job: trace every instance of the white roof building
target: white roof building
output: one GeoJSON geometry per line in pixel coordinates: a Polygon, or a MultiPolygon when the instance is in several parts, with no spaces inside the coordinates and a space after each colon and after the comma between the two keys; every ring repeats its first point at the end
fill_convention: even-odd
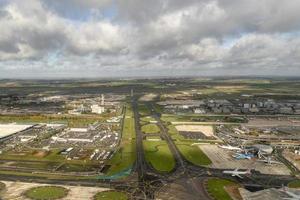
{"type": "Polygon", "coordinates": [[[96,104],[92,105],[91,106],[92,111],[91,112],[93,113],[100,114],[104,112],[105,110],[106,109],[102,106],[100,106],[96,104]]]}

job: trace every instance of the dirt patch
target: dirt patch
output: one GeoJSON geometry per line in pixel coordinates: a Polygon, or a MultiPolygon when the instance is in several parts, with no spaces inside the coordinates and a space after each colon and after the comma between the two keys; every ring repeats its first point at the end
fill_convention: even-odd
{"type": "Polygon", "coordinates": [[[214,135],[214,131],[212,126],[206,125],[178,125],[176,126],[175,126],[178,131],[183,132],[198,132],[198,133],[200,132],[204,134],[205,136],[209,137],[213,137],[214,135]]]}
{"type": "Polygon", "coordinates": [[[49,151],[35,151],[35,153],[34,151],[32,155],[35,157],[42,158],[48,155],[49,153],[49,151]]]}
{"type": "MultiPolygon", "coordinates": [[[[19,200],[30,200],[24,196],[23,195],[26,191],[34,187],[41,186],[51,186],[47,184],[34,183],[16,182],[6,181],[2,181],[6,186],[6,191],[2,194],[1,199],[6,200],[12,200],[10,199],[19,200]]],[[[66,188],[69,192],[67,196],[61,199],[64,200],[80,200],[85,199],[83,200],[93,199],[93,198],[96,193],[109,190],[108,188],[92,187],[77,186],[61,185],[55,185],[56,186],[60,186],[66,188]]]]}
{"type": "Polygon", "coordinates": [[[151,94],[147,94],[143,96],[138,100],[142,101],[151,101],[155,99],[158,95],[153,93],[149,93],[151,94]]]}
{"type": "Polygon", "coordinates": [[[240,196],[239,188],[238,190],[239,186],[237,185],[234,185],[230,186],[225,186],[225,189],[226,191],[230,196],[233,200],[241,200],[243,199],[241,195],[240,196]]]}

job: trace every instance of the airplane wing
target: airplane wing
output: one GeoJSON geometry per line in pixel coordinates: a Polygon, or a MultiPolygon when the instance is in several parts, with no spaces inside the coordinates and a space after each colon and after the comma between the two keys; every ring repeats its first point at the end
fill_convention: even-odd
{"type": "Polygon", "coordinates": [[[234,175],[238,177],[242,179],[244,178],[238,174],[234,175]]]}
{"type": "Polygon", "coordinates": [[[283,164],[283,163],[276,161],[270,161],[271,164],[283,164]]]}
{"type": "Polygon", "coordinates": [[[271,160],[256,160],[259,162],[263,162],[269,164],[282,164],[282,163],[277,161],[271,160]]]}
{"type": "Polygon", "coordinates": [[[267,163],[269,161],[265,160],[257,160],[258,162],[262,162],[267,163]]]}

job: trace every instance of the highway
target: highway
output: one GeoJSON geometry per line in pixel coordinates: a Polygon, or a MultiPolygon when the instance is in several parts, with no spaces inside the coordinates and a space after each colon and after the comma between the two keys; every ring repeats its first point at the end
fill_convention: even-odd
{"type": "Polygon", "coordinates": [[[182,157],[173,140],[169,134],[168,135],[168,130],[164,125],[161,120],[158,113],[156,113],[154,108],[152,104],[148,104],[148,107],[151,111],[152,115],[157,122],[158,127],[159,127],[162,138],[166,141],[168,145],[170,150],[172,153],[176,163],[176,168],[181,170],[181,173],[185,173],[185,168],[186,164],[184,159],[182,157]]]}
{"type": "Polygon", "coordinates": [[[140,125],[139,122],[139,116],[137,102],[136,98],[135,97],[132,101],[132,107],[134,115],[135,123],[136,141],[137,160],[136,163],[136,171],[138,174],[139,180],[142,181],[143,181],[146,173],[147,168],[145,158],[143,147],[143,134],[141,131],[140,125]]]}

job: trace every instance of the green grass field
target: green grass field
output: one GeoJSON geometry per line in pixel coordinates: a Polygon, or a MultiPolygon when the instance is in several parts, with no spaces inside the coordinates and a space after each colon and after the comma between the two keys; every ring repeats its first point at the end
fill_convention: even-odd
{"type": "Polygon", "coordinates": [[[185,138],[181,135],[179,133],[175,127],[174,125],[169,125],[167,126],[168,130],[168,133],[171,135],[172,139],[177,140],[184,140],[185,138]]]}
{"type": "Polygon", "coordinates": [[[43,157],[35,156],[36,150],[26,149],[24,149],[23,152],[18,152],[10,151],[0,154],[0,159],[16,161],[21,161],[13,166],[26,167],[30,167],[44,170],[61,164],[62,163],[69,165],[77,166],[78,170],[83,171],[81,170],[85,171],[85,169],[89,168],[93,165],[95,165],[99,163],[94,161],[88,160],[66,160],[64,156],[60,154],[61,149],[52,149],[49,153],[49,154],[43,157]],[[33,161],[35,166],[31,166],[31,162],[33,162],[33,161]],[[25,162],[20,162],[23,161],[25,162]]]}
{"type": "Polygon", "coordinates": [[[155,124],[149,124],[145,125],[141,127],[142,132],[143,132],[147,134],[159,133],[160,131],[159,127],[155,124]]]}
{"type": "Polygon", "coordinates": [[[126,112],[125,115],[125,120],[123,126],[123,128],[122,139],[118,150],[113,156],[108,163],[111,166],[106,173],[106,175],[113,175],[125,170],[126,170],[133,166],[134,163],[136,159],[136,145],[135,136],[136,136],[134,123],[135,123],[133,116],[133,113],[130,106],[127,106],[126,112]]]}
{"type": "Polygon", "coordinates": [[[162,113],[163,111],[163,109],[164,107],[160,105],[156,104],[152,105],[154,106],[154,110],[158,113],[162,113]]]}
{"type": "Polygon", "coordinates": [[[128,199],[128,195],[126,193],[117,191],[103,191],[105,192],[100,192],[95,195],[94,200],[126,200],[128,199]]]}
{"type": "Polygon", "coordinates": [[[126,111],[124,120],[122,136],[123,139],[127,139],[134,138],[136,137],[135,130],[135,122],[131,106],[127,105],[129,106],[126,106],[126,111]]]}
{"type": "Polygon", "coordinates": [[[227,186],[235,185],[236,183],[225,179],[213,178],[209,179],[208,178],[207,184],[207,188],[206,188],[209,194],[216,200],[232,200],[232,199],[226,191],[224,187],[227,186]]]}
{"type": "Polygon", "coordinates": [[[125,139],[126,138],[134,138],[136,137],[135,132],[135,126],[134,124],[135,122],[133,118],[125,118],[124,123],[123,129],[123,133],[122,133],[125,139]]]}
{"type": "Polygon", "coordinates": [[[145,153],[145,157],[148,163],[149,162],[153,167],[153,168],[160,172],[169,172],[174,169],[175,165],[175,161],[173,156],[166,142],[162,141],[143,141],[143,144],[145,153]]]}
{"type": "Polygon", "coordinates": [[[35,200],[51,200],[60,199],[68,195],[68,190],[62,187],[54,186],[40,186],[42,187],[38,187],[32,188],[25,192],[25,194],[24,194],[27,198],[35,200]]]}
{"type": "Polygon", "coordinates": [[[150,115],[151,113],[148,107],[147,106],[143,104],[139,104],[138,107],[139,114],[143,116],[150,115]]]}
{"type": "Polygon", "coordinates": [[[106,175],[113,175],[125,170],[126,170],[131,167],[132,167],[136,159],[136,149],[135,140],[127,141],[129,140],[125,141],[122,141],[122,143],[119,149],[110,160],[110,161],[107,163],[111,165],[111,166],[107,172],[106,175]]]}
{"type": "Polygon", "coordinates": [[[146,117],[141,117],[140,120],[146,122],[155,121],[155,119],[153,117],[149,116],[144,116],[146,117]]]}
{"type": "Polygon", "coordinates": [[[300,180],[296,180],[291,182],[288,184],[288,187],[293,188],[300,188],[300,180]]]}
{"type": "Polygon", "coordinates": [[[148,136],[147,135],[146,140],[161,140],[161,138],[158,134],[158,136],[148,136]]]}
{"type": "Polygon", "coordinates": [[[210,164],[211,164],[211,160],[207,157],[199,147],[195,146],[191,146],[192,142],[175,142],[176,145],[180,152],[184,157],[185,159],[194,164],[200,166],[206,166],[210,164]]]}

